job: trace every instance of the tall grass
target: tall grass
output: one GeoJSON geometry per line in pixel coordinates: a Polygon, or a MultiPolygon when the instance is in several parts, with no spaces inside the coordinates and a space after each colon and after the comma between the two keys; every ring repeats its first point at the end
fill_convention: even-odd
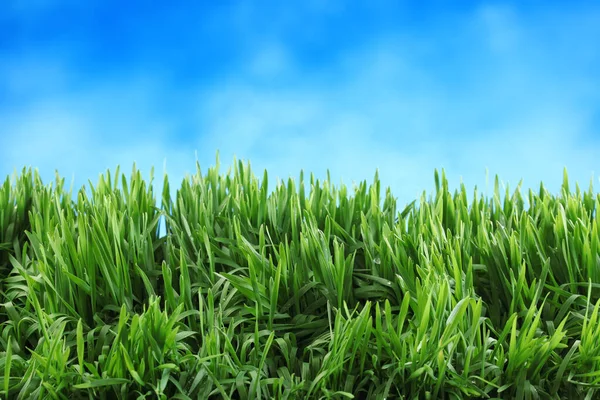
{"type": "Polygon", "coordinates": [[[552,195],[541,185],[538,192],[528,191],[526,209],[520,188],[501,190],[497,177],[493,195],[487,198],[462,186],[452,193],[444,172],[434,174],[435,192],[401,208],[389,189],[382,193],[378,176],[351,189],[301,173],[298,181],[290,179],[270,188],[266,171],[259,180],[248,164],[237,160],[226,173],[220,172],[218,163],[204,174],[200,169],[180,183],[174,197],[167,176],[158,203],[152,186],[134,166],[130,175],[105,173],[96,184],[72,194],[58,175],[54,184],[44,185],[37,172],[25,169],[0,185],[0,394],[3,398],[108,399],[276,398],[439,399],[486,398],[547,399],[597,398],[600,385],[600,230],[596,211],[600,198],[591,185],[587,191],[571,190],[566,171],[560,193],[552,195]],[[159,234],[164,219],[166,235],[159,234]]]}

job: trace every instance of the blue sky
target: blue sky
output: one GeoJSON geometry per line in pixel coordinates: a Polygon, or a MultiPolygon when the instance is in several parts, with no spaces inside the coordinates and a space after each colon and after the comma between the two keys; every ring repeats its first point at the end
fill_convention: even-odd
{"type": "Polygon", "coordinates": [[[514,187],[523,178],[525,187],[537,188],[540,180],[557,193],[565,166],[571,178],[587,188],[591,178],[600,189],[600,45],[600,7],[597,2],[560,1],[478,2],[355,0],[173,2],[46,0],[4,0],[0,8],[0,172],[3,177],[25,166],[37,167],[48,182],[56,170],[78,186],[119,164],[127,172],[134,161],[146,174],[152,164],[161,178],[164,168],[177,183],[200,162],[203,170],[214,164],[218,149],[223,166],[229,166],[234,156],[250,161],[257,172],[268,169],[271,179],[297,177],[301,168],[322,178],[328,168],[335,182],[351,183],[371,178],[378,167],[383,186],[391,186],[399,201],[408,202],[433,187],[433,168],[444,168],[455,187],[462,179],[469,188],[485,189],[486,169],[514,187]]]}

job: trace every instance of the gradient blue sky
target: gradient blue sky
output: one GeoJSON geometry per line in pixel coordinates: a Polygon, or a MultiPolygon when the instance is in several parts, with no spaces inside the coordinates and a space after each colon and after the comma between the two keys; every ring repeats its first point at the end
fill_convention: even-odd
{"type": "Polygon", "coordinates": [[[250,160],[257,173],[267,168],[271,178],[297,176],[301,168],[322,177],[328,167],[335,182],[350,183],[371,178],[378,167],[382,181],[401,201],[408,202],[433,187],[433,168],[445,168],[452,184],[485,187],[486,169],[514,187],[522,177],[525,187],[537,188],[541,180],[555,193],[559,188],[565,166],[571,178],[587,188],[591,178],[599,189],[600,129],[600,10],[599,2],[563,1],[480,2],[357,0],[174,2],[75,0],[3,0],[0,9],[0,173],[3,177],[24,166],[37,167],[48,182],[56,170],[78,186],[119,164],[127,172],[134,161],[146,173],[153,164],[160,178],[164,167],[177,184],[186,173],[194,171],[196,158],[204,170],[214,163],[217,149],[223,165],[229,166],[234,157],[250,160]]]}

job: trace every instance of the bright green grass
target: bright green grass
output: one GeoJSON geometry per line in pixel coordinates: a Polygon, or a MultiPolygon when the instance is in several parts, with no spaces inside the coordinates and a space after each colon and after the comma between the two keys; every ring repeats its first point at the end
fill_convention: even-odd
{"type": "Polygon", "coordinates": [[[528,193],[528,209],[519,191],[500,193],[498,179],[491,199],[474,194],[468,201],[465,187],[451,194],[444,173],[435,175],[436,192],[400,210],[389,190],[382,195],[377,175],[370,186],[365,181],[353,190],[309,177],[268,188],[266,172],[260,181],[243,162],[236,162],[226,175],[213,168],[184,180],[173,199],[166,176],[159,209],[152,187],[135,168],[130,176],[106,173],[96,185],[73,194],[64,189],[64,179],[45,186],[37,173],[27,169],[0,186],[0,397],[5,398],[109,399],[120,398],[179,399],[303,399],[307,398],[410,399],[512,398],[521,399],[592,399],[600,396],[600,226],[597,215],[600,198],[592,189],[570,191],[566,172],[561,192],[556,197],[543,189],[528,193]],[[166,221],[166,236],[159,236],[163,216],[166,221]]]}

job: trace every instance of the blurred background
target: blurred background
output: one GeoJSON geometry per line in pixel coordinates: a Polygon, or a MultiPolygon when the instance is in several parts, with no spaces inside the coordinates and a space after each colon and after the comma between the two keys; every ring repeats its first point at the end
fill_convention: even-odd
{"type": "Polygon", "coordinates": [[[409,202],[434,187],[433,168],[444,168],[454,188],[463,181],[470,190],[476,185],[485,193],[487,169],[491,191],[495,173],[513,189],[522,178],[524,188],[538,188],[541,180],[552,192],[559,193],[563,168],[586,190],[591,180],[599,189],[600,120],[600,4],[594,1],[551,1],[477,2],[352,0],[174,2],[75,0],[3,0],[0,5],[0,174],[2,178],[29,165],[39,169],[46,182],[52,181],[56,170],[77,188],[107,169],[129,172],[134,162],[147,174],[153,165],[159,186],[166,171],[175,187],[199,162],[204,172],[213,164],[218,150],[225,171],[235,157],[250,161],[257,174],[267,168],[270,179],[296,177],[301,169],[323,178],[328,168],[335,183],[371,180],[377,168],[384,187],[389,185],[400,202],[409,202]]]}

